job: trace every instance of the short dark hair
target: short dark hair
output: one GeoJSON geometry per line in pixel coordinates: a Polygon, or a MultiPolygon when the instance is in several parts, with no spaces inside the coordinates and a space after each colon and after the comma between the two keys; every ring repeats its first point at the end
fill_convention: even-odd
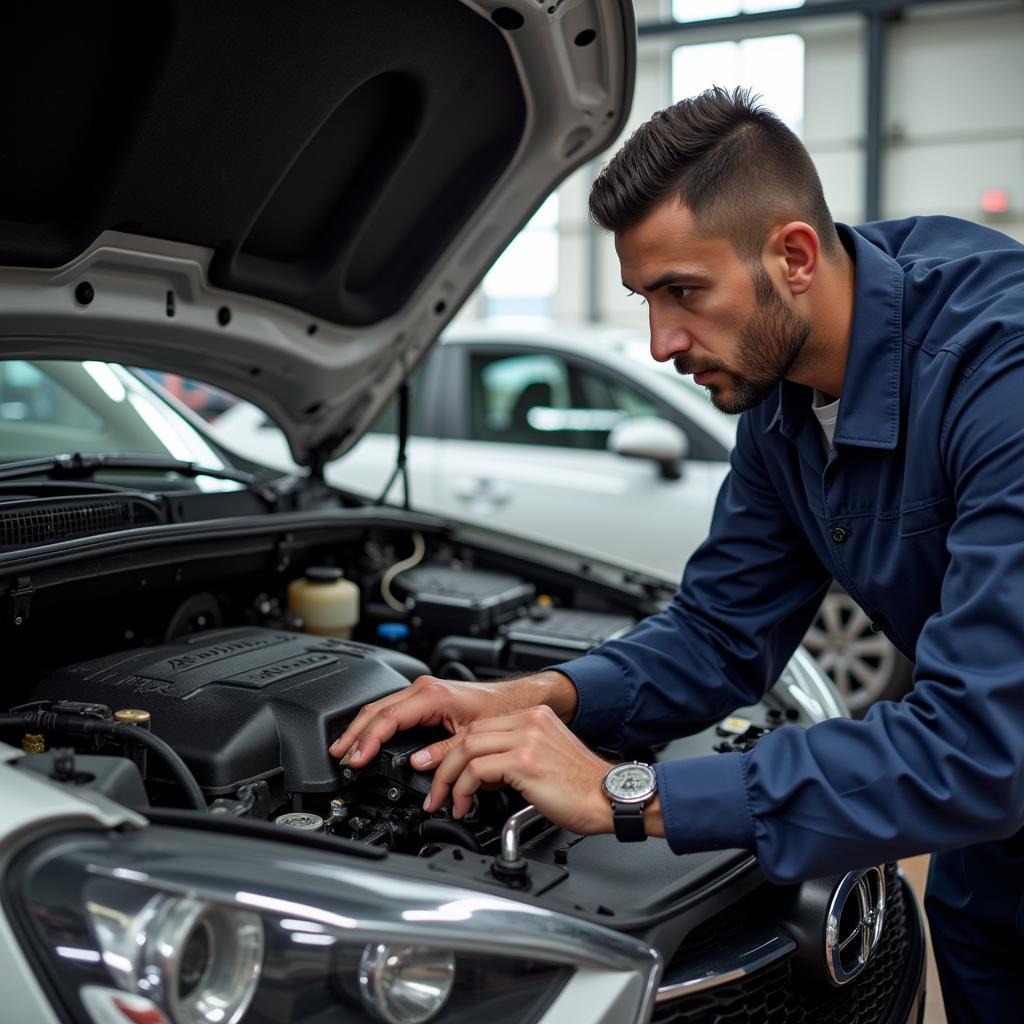
{"type": "Polygon", "coordinates": [[[634,226],[664,201],[675,195],[692,211],[699,227],[729,239],[742,260],[758,260],[769,229],[781,219],[807,221],[817,232],[826,255],[837,257],[841,246],[814,164],[802,142],[776,115],[763,106],[744,88],[728,91],[717,86],[656,113],[631,136],[593,183],[589,201],[591,220],[613,233],[634,226]]]}

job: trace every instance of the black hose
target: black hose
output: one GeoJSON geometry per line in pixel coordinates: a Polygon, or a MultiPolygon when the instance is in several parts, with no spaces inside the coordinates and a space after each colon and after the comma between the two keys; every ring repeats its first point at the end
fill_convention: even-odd
{"type": "Polygon", "coordinates": [[[482,848],[478,839],[465,827],[455,822],[442,819],[430,818],[423,822],[421,826],[421,839],[424,844],[437,843],[445,843],[455,845],[469,850],[476,853],[482,853],[482,848]]]}
{"type": "Polygon", "coordinates": [[[204,813],[208,810],[204,794],[190,769],[170,745],[150,732],[136,726],[81,716],[40,710],[21,714],[0,714],[0,728],[18,727],[45,733],[52,732],[80,736],[100,735],[115,738],[128,743],[144,746],[161,758],[184,791],[192,807],[204,813]]]}
{"type": "Polygon", "coordinates": [[[475,682],[479,681],[477,676],[473,673],[471,669],[462,662],[456,660],[452,660],[447,662],[439,669],[437,674],[439,678],[446,679],[455,679],[464,681],[475,682]]]}

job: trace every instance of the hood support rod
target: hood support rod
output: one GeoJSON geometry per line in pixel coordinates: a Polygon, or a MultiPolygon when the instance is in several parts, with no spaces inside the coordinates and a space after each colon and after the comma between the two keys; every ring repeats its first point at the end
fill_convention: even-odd
{"type": "Polygon", "coordinates": [[[407,463],[406,450],[409,432],[410,390],[408,378],[400,385],[398,393],[398,447],[395,467],[375,505],[383,504],[396,479],[401,475],[403,487],[403,509],[410,509],[410,490],[407,463]]]}

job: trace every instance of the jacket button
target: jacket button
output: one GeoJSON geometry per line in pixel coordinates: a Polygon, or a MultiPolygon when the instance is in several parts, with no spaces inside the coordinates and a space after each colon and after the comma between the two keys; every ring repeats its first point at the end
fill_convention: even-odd
{"type": "Polygon", "coordinates": [[[846,541],[848,537],[848,531],[840,527],[833,527],[830,531],[831,539],[836,543],[842,543],[846,541]]]}

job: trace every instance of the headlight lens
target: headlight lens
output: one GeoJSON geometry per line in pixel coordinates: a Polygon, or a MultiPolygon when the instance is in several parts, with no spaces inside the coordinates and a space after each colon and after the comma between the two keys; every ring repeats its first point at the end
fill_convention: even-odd
{"type": "MultiPolygon", "coordinates": [[[[513,1024],[536,1019],[574,972],[571,967],[480,947],[479,937],[464,932],[470,911],[457,902],[430,911],[389,908],[396,921],[386,921],[387,877],[374,878],[381,892],[364,894],[364,903],[351,918],[314,902],[261,894],[257,883],[233,881],[230,900],[213,898],[199,873],[172,870],[188,847],[183,831],[161,849],[162,880],[122,865],[143,863],[140,848],[161,832],[155,826],[131,837],[82,834],[59,843],[50,839],[23,853],[6,877],[6,898],[47,977],[76,1024],[124,1024],[141,1020],[174,1024],[443,1024],[447,1021],[487,1019],[488,1024],[513,1024]],[[411,941],[418,913],[439,921],[436,944],[411,941]]],[[[482,895],[471,901],[486,905],[496,899],[482,895]]]]}
{"type": "Polygon", "coordinates": [[[450,952],[441,952],[422,947],[400,946],[378,943],[367,945],[360,959],[359,970],[360,991],[364,1004],[373,1016],[387,1024],[425,1024],[434,1019],[449,998],[455,978],[455,955],[450,952]]]}
{"type": "Polygon", "coordinates": [[[133,906],[139,893],[104,885],[109,893],[95,893],[85,906],[95,935],[99,942],[102,960],[116,983],[124,990],[146,996],[165,1009],[171,1019],[182,1024],[238,1024],[252,1000],[259,982],[264,952],[264,932],[261,918],[253,912],[189,898],[159,894],[150,897],[140,906],[133,906]]]}

